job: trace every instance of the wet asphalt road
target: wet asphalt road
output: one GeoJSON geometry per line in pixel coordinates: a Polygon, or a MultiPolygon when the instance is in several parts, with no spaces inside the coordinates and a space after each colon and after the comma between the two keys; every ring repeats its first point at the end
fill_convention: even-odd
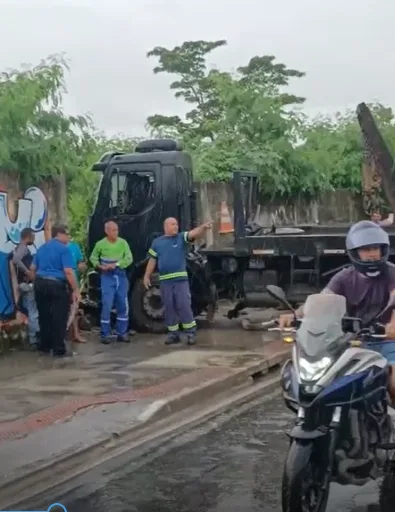
{"type": "MultiPolygon", "coordinates": [[[[79,483],[79,488],[57,499],[67,507],[68,512],[272,512],[281,512],[280,491],[282,467],[287,443],[285,432],[293,415],[285,409],[278,395],[265,402],[256,403],[248,410],[233,412],[231,417],[223,415],[198,428],[183,435],[164,447],[155,449],[149,454],[137,460],[125,459],[121,467],[102,469],[79,483]]],[[[377,484],[373,483],[363,488],[333,486],[330,501],[327,512],[379,512],[377,484]]]]}

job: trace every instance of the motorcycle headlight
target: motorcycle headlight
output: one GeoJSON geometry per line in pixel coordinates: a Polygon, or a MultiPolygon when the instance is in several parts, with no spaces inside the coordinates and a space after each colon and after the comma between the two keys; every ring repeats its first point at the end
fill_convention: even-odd
{"type": "Polygon", "coordinates": [[[313,382],[319,380],[323,375],[327,369],[333,362],[332,358],[328,357],[324,357],[318,361],[312,362],[305,359],[301,357],[299,360],[299,372],[301,380],[309,382],[313,382]]]}

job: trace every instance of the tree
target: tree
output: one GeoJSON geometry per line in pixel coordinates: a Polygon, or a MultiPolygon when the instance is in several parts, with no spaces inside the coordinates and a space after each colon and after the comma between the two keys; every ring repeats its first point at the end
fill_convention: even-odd
{"type": "Polygon", "coordinates": [[[230,73],[208,68],[206,60],[211,51],[226,45],[225,40],[211,42],[205,41],[189,41],[170,50],[158,46],[148,53],[149,57],[158,57],[159,65],[154,69],[154,73],[168,73],[178,77],[170,86],[175,92],[176,98],[181,98],[193,106],[183,119],[177,116],[170,117],[159,115],[148,117],[148,125],[155,135],[176,137],[182,140],[187,149],[191,151],[195,159],[195,168],[202,179],[210,180],[227,179],[234,168],[247,167],[260,173],[267,191],[278,190],[289,192],[292,188],[291,183],[300,166],[300,162],[294,161],[293,141],[298,120],[290,107],[303,103],[304,99],[288,93],[284,90],[289,84],[291,79],[303,77],[303,73],[276,62],[273,56],[253,57],[246,66],[239,67],[235,73],[230,73]]]}
{"type": "MultiPolygon", "coordinates": [[[[335,190],[342,188],[355,193],[361,192],[362,169],[364,150],[361,131],[354,111],[347,111],[343,113],[338,113],[332,118],[320,116],[309,122],[305,121],[301,126],[300,135],[303,142],[297,149],[302,159],[310,171],[305,176],[304,186],[309,190],[335,190]]],[[[373,104],[370,108],[380,130],[391,152],[395,156],[395,124],[392,110],[379,104],[373,104]]]]}
{"type": "Polygon", "coordinates": [[[232,170],[239,168],[254,170],[258,172],[260,176],[262,187],[267,194],[278,193],[291,193],[294,177],[298,172],[299,163],[294,159],[295,153],[293,146],[293,141],[297,124],[291,113],[286,112],[281,101],[264,95],[258,90],[248,87],[236,80],[225,80],[218,75],[218,82],[215,86],[223,109],[223,115],[215,122],[210,123],[216,134],[215,141],[202,141],[194,150],[195,162],[201,179],[208,180],[228,179],[232,170]]]}
{"type": "Polygon", "coordinates": [[[274,56],[268,55],[252,57],[247,66],[240,66],[237,71],[240,76],[239,80],[240,84],[276,100],[284,106],[304,103],[305,99],[282,91],[282,87],[288,87],[291,79],[304,77],[305,73],[297,70],[288,68],[282,63],[277,63],[274,56]]]}
{"type": "Polygon", "coordinates": [[[156,47],[147,54],[148,57],[157,57],[160,64],[154,68],[154,74],[165,73],[174,75],[178,78],[170,84],[170,88],[175,91],[175,96],[194,106],[187,114],[184,122],[177,116],[169,116],[155,115],[148,118],[148,125],[153,129],[162,133],[176,133],[180,134],[194,129],[194,136],[214,138],[204,121],[211,118],[217,114],[218,105],[215,97],[215,93],[210,86],[210,77],[207,68],[206,58],[213,51],[227,44],[225,40],[211,41],[188,41],[170,50],[163,47],[156,47]]]}
{"type": "Polygon", "coordinates": [[[20,70],[14,70],[0,74],[0,164],[3,169],[17,170],[20,176],[28,183],[36,182],[42,178],[71,172],[79,166],[81,142],[90,128],[90,119],[85,116],[66,116],[62,110],[62,96],[65,91],[65,72],[68,66],[60,56],[53,56],[43,61],[36,67],[27,66],[20,70]]]}
{"type": "Polygon", "coordinates": [[[387,145],[394,159],[395,159],[395,117],[392,108],[379,103],[377,103],[372,105],[368,105],[384,138],[387,145]]]}
{"type": "Polygon", "coordinates": [[[363,152],[361,135],[355,113],[348,111],[344,113],[337,113],[333,119],[321,116],[316,118],[301,125],[300,136],[304,141],[297,149],[300,159],[304,161],[309,172],[304,176],[303,185],[305,190],[316,191],[335,190],[341,188],[346,188],[353,192],[359,191],[361,184],[361,175],[363,152]]]}

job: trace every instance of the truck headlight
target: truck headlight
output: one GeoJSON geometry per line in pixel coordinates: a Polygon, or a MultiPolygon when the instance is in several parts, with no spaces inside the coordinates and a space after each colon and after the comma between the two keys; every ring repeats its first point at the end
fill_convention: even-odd
{"type": "Polygon", "coordinates": [[[332,363],[332,358],[328,357],[324,357],[318,361],[312,362],[305,359],[301,357],[298,362],[299,370],[300,377],[302,381],[312,382],[316,381],[320,379],[327,369],[332,363]]]}

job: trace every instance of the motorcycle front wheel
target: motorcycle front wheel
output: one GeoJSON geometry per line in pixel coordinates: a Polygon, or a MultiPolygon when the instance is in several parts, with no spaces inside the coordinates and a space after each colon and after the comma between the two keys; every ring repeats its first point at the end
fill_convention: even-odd
{"type": "Polygon", "coordinates": [[[319,451],[313,441],[303,441],[293,440],[288,452],[283,474],[282,485],[282,512],[325,512],[327,505],[329,494],[329,482],[325,484],[326,467],[322,465],[322,445],[319,451]]]}

